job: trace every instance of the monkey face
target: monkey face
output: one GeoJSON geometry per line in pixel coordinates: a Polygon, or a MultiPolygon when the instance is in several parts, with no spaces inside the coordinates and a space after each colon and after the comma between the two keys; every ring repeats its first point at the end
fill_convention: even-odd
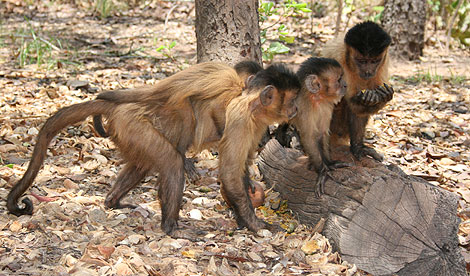
{"type": "Polygon", "coordinates": [[[357,54],[354,58],[354,63],[357,67],[360,78],[367,80],[372,78],[376,76],[377,70],[383,59],[381,55],[380,56],[372,57],[366,56],[359,54],[357,54]]]}
{"type": "Polygon", "coordinates": [[[297,91],[287,91],[284,96],[283,109],[282,113],[286,115],[289,120],[293,118],[297,115],[298,109],[296,105],[297,91]]]}
{"type": "Polygon", "coordinates": [[[265,106],[266,110],[270,110],[272,114],[271,117],[276,121],[286,121],[296,116],[297,112],[297,108],[295,100],[299,91],[289,90],[280,90],[271,85],[267,85],[260,94],[260,100],[264,107],[265,106]]]}
{"type": "Polygon", "coordinates": [[[327,91],[324,93],[331,97],[341,97],[345,95],[347,90],[347,87],[346,82],[344,79],[344,74],[342,68],[336,67],[338,68],[333,68],[324,73],[325,76],[323,81],[324,81],[327,87],[324,89],[327,91]]]}

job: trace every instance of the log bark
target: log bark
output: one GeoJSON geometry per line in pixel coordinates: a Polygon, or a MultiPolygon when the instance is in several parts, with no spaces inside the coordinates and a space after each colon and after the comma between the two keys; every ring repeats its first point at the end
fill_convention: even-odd
{"type": "Polygon", "coordinates": [[[368,158],[355,162],[347,147],[340,148],[333,152],[333,158],[355,164],[351,167],[338,169],[330,172],[330,176],[325,185],[325,193],[319,198],[315,197],[315,186],[316,174],[307,169],[307,157],[297,150],[284,148],[273,138],[259,155],[259,167],[268,186],[273,186],[288,202],[288,206],[296,213],[302,223],[314,226],[323,218],[325,222],[323,233],[340,254],[343,259],[374,275],[424,275],[428,276],[443,275],[451,276],[466,275],[464,259],[458,246],[457,232],[460,219],[456,215],[458,200],[456,195],[433,185],[419,178],[407,175],[395,165],[385,165],[368,158]]]}

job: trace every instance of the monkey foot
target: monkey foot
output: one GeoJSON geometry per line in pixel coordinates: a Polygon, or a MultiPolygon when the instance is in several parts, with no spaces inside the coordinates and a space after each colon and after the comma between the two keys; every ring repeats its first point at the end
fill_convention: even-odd
{"type": "Polygon", "coordinates": [[[360,159],[363,157],[368,156],[369,156],[380,162],[383,161],[383,156],[376,151],[374,149],[364,145],[359,145],[357,146],[351,146],[351,151],[355,158],[359,160],[360,159]]]}
{"type": "Polygon", "coordinates": [[[324,189],[325,183],[328,177],[332,178],[331,177],[326,170],[322,170],[322,171],[318,173],[318,175],[315,188],[315,194],[317,198],[320,198],[323,193],[324,195],[324,189]]]}
{"type": "Polygon", "coordinates": [[[352,165],[351,163],[339,161],[340,160],[332,160],[327,166],[329,170],[333,170],[338,168],[351,167],[352,165]]]}
{"type": "Polygon", "coordinates": [[[118,202],[117,203],[113,203],[106,201],[105,200],[105,205],[107,208],[114,209],[122,209],[126,208],[133,209],[137,208],[137,205],[131,204],[122,203],[118,202]]]}
{"type": "Polygon", "coordinates": [[[199,242],[204,240],[200,237],[205,236],[207,232],[199,230],[191,229],[187,228],[189,229],[176,229],[172,231],[172,232],[168,234],[171,237],[175,239],[184,239],[189,240],[193,242],[199,242]]]}
{"type": "Polygon", "coordinates": [[[265,227],[264,228],[268,230],[274,234],[280,232],[285,232],[285,231],[280,225],[276,223],[270,224],[266,222],[263,223],[265,223],[265,227]]]}
{"type": "Polygon", "coordinates": [[[200,176],[194,164],[195,160],[191,158],[185,158],[184,161],[184,167],[186,174],[187,177],[190,182],[194,182],[200,179],[200,176]]]}

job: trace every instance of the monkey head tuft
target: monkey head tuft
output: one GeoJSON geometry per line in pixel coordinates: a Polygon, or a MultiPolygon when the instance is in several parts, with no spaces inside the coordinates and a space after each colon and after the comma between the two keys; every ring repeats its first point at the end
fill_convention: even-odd
{"type": "Polygon", "coordinates": [[[369,21],[365,21],[356,25],[347,32],[344,40],[346,44],[350,46],[356,50],[363,55],[371,57],[379,56],[391,43],[391,38],[387,32],[381,27],[377,24],[373,22],[369,21]]]}

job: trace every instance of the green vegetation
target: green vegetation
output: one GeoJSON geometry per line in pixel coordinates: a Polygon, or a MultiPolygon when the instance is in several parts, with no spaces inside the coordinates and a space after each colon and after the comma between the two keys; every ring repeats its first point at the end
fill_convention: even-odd
{"type": "MultiPolygon", "coordinates": [[[[167,42],[165,44],[158,47],[157,47],[156,51],[163,54],[166,57],[174,61],[176,61],[174,56],[172,52],[172,47],[173,49],[176,45],[176,41],[167,42]]],[[[157,43],[157,38],[155,38],[155,43],[157,43]]]]}
{"type": "MultiPolygon", "coordinates": [[[[425,72],[421,71],[416,74],[401,80],[407,82],[414,84],[425,83],[437,83],[445,81],[449,82],[454,85],[460,85],[464,84],[467,80],[465,76],[459,75],[455,75],[453,71],[449,68],[449,75],[444,76],[437,73],[437,69],[435,68],[433,69],[429,69],[425,72]]],[[[400,81],[400,78],[393,77],[395,80],[400,81]]]]}
{"type": "Polygon", "coordinates": [[[95,0],[94,6],[94,10],[102,20],[108,17],[116,10],[116,6],[113,1],[114,0],[95,0]]]}
{"type": "Polygon", "coordinates": [[[59,39],[49,38],[45,38],[39,35],[29,22],[27,29],[18,29],[14,35],[12,35],[13,41],[18,47],[16,52],[18,65],[23,68],[26,65],[35,63],[39,66],[47,64],[49,68],[53,67],[59,61],[54,56],[54,51],[61,51],[62,46],[59,39]]]}
{"type": "Polygon", "coordinates": [[[273,2],[260,2],[259,13],[259,20],[261,24],[261,30],[260,34],[262,51],[263,55],[263,60],[267,61],[271,61],[275,55],[288,53],[290,49],[285,44],[293,43],[295,39],[294,36],[290,35],[287,27],[284,23],[288,18],[301,15],[307,13],[312,13],[311,9],[307,8],[307,3],[298,3],[292,0],[288,0],[280,4],[276,4],[273,2]],[[274,37],[279,41],[274,41],[267,45],[268,37],[274,37]],[[267,21],[271,18],[277,18],[274,23],[267,21]],[[271,24],[270,25],[263,27],[263,23],[271,24]]]}
{"type": "Polygon", "coordinates": [[[434,20],[435,29],[447,29],[451,27],[450,33],[452,37],[460,41],[462,44],[467,46],[470,45],[470,1],[468,0],[443,1],[437,0],[428,0],[428,4],[430,13],[430,17],[434,20]]]}

